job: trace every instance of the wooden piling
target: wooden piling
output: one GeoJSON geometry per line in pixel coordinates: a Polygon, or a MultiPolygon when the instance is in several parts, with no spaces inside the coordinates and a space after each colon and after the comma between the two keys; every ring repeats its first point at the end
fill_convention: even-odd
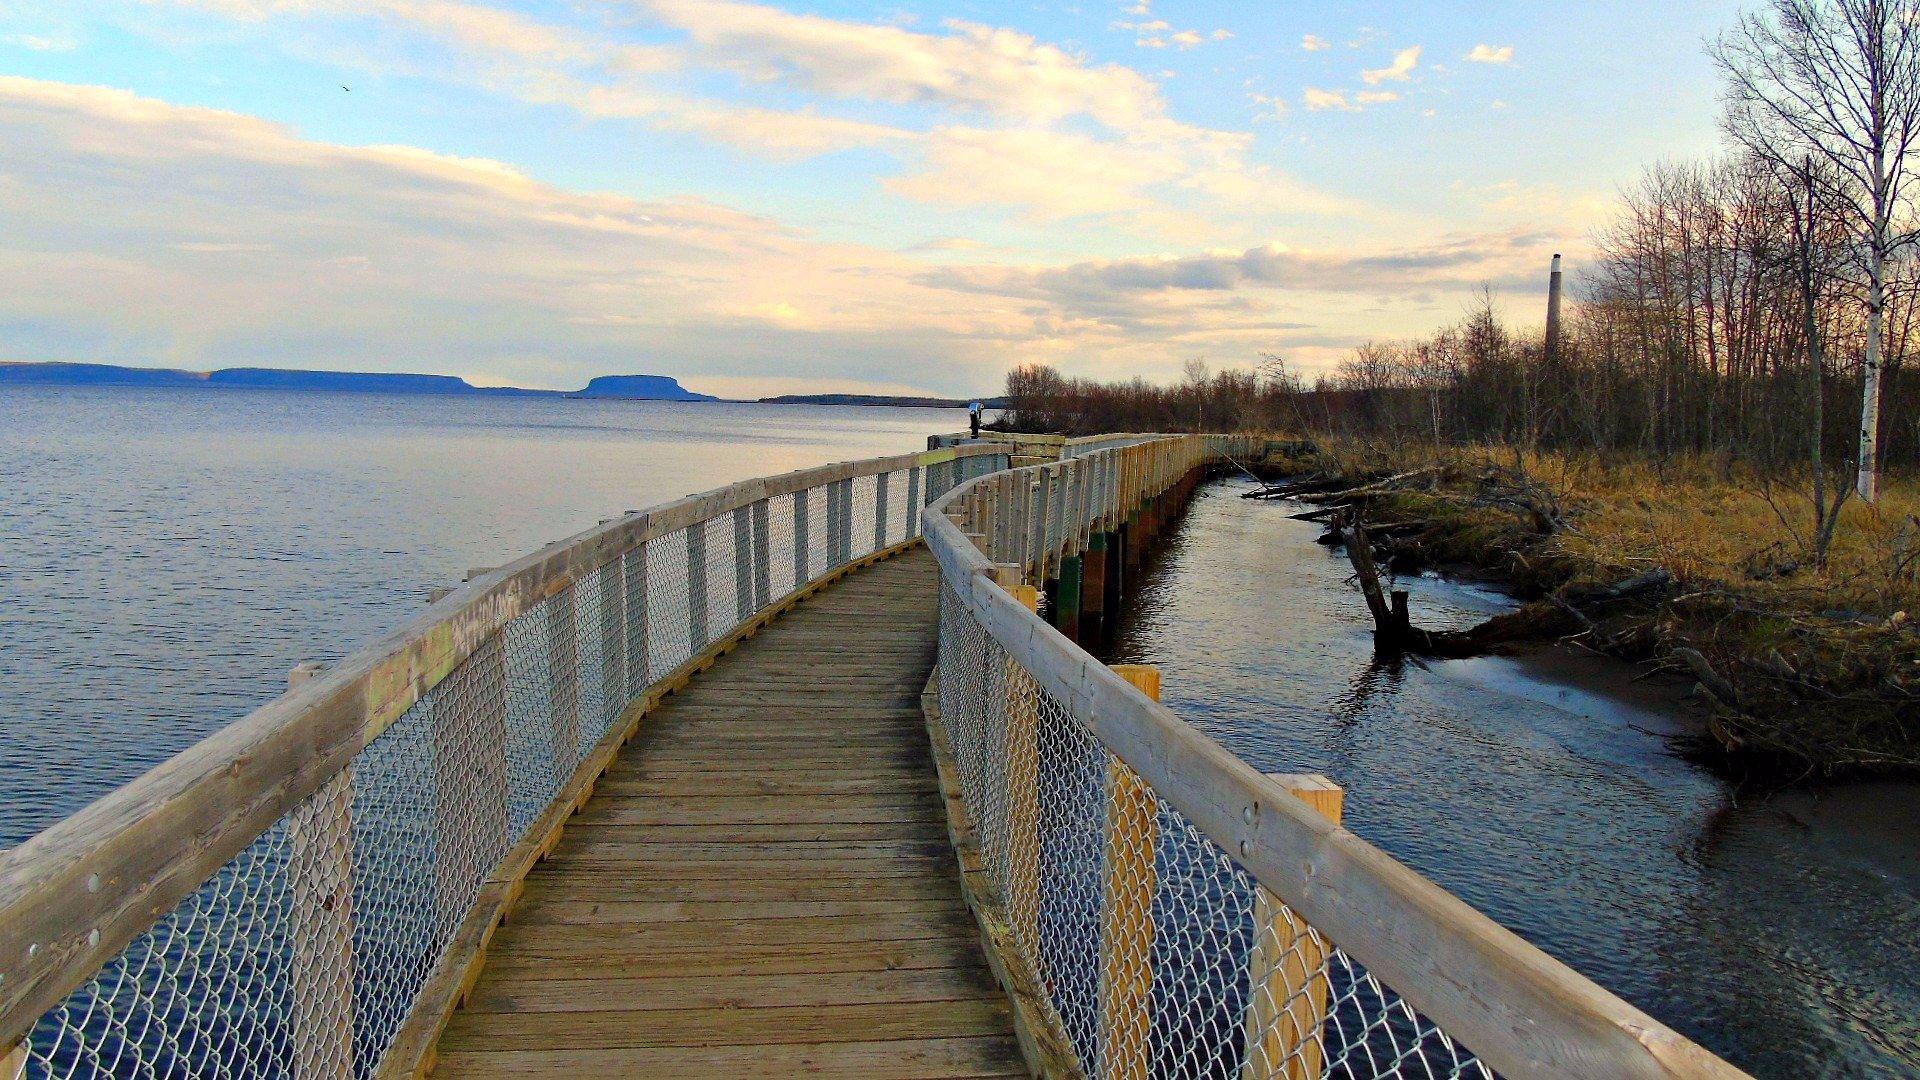
{"type": "Polygon", "coordinates": [[[1128,544],[1123,526],[1118,526],[1107,533],[1108,550],[1106,559],[1104,613],[1107,632],[1111,635],[1117,622],[1121,606],[1125,577],[1125,565],[1128,544]]]}
{"type": "MultiPolygon", "coordinates": [[[[1245,1053],[1239,1080],[1320,1080],[1325,1062],[1322,1030],[1327,1019],[1330,985],[1327,968],[1330,945],[1264,886],[1255,886],[1254,924],[1256,936],[1249,967],[1249,986],[1253,988],[1243,1020],[1245,1053]]],[[[1344,790],[1324,776],[1313,774],[1269,774],[1279,785],[1336,824],[1342,821],[1344,790]]]]}
{"type": "Polygon", "coordinates": [[[1108,534],[1102,531],[1094,531],[1089,538],[1086,550],[1082,557],[1082,592],[1080,627],[1082,640],[1097,644],[1104,640],[1106,627],[1108,558],[1109,554],[1108,534]]]}
{"type": "MultiPolygon", "coordinates": [[[[1144,1080],[1151,1075],[1150,1049],[1154,935],[1152,904],[1157,887],[1156,852],[1158,834],[1155,801],[1149,788],[1130,767],[1116,757],[1109,757],[1104,901],[1102,915],[1100,999],[1100,1043],[1103,1075],[1118,1080],[1144,1080]]],[[[1161,679],[1158,669],[1148,665],[1116,665],[1113,671],[1155,700],[1159,700],[1161,679]]]]}
{"type": "Polygon", "coordinates": [[[1081,638],[1081,612],[1083,601],[1083,557],[1076,554],[1061,558],[1053,614],[1056,627],[1071,640],[1078,642],[1081,638]]]}

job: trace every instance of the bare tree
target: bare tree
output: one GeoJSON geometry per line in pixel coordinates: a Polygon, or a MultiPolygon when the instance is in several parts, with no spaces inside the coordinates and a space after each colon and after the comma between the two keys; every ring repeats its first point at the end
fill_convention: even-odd
{"type": "Polygon", "coordinates": [[[1862,367],[1862,402],[1856,490],[1867,501],[1876,499],[1879,476],[1879,414],[1888,262],[1913,235],[1898,235],[1893,228],[1920,137],[1920,0],[1771,0],[1767,10],[1745,16],[1717,42],[1713,55],[1729,79],[1728,133],[1758,156],[1789,163],[1809,152],[1830,166],[1838,182],[1834,195],[1841,200],[1864,257],[1868,325],[1862,367]]]}
{"type": "MultiPolygon", "coordinates": [[[[1823,455],[1825,384],[1825,354],[1820,314],[1821,298],[1835,272],[1832,237],[1823,235],[1823,225],[1840,217],[1821,204],[1822,195],[1837,188],[1830,178],[1822,178],[1823,163],[1810,153],[1794,165],[1762,159],[1782,188],[1788,228],[1785,256],[1799,297],[1803,339],[1807,351],[1810,413],[1808,454],[1810,469],[1813,530],[1803,543],[1813,568],[1824,568],[1844,505],[1854,491],[1840,481],[1829,498],[1823,455]]],[[[1797,531],[1783,515],[1782,522],[1797,535],[1797,531]]]]}

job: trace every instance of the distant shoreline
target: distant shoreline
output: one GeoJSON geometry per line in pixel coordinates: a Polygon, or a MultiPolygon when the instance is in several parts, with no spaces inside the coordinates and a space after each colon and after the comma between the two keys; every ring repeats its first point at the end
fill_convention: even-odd
{"type": "Polygon", "coordinates": [[[966,409],[972,400],[997,409],[997,399],[950,399],[924,396],[844,394],[784,395],[754,399],[728,399],[684,389],[674,377],[654,375],[615,375],[594,377],[579,391],[476,386],[457,376],[403,373],[338,372],[300,369],[232,368],[205,372],[89,363],[0,361],[0,386],[103,387],[107,388],[240,389],[312,392],[349,392],[461,398],[521,397],[581,400],[630,400],[698,403],[781,404],[966,409]]]}

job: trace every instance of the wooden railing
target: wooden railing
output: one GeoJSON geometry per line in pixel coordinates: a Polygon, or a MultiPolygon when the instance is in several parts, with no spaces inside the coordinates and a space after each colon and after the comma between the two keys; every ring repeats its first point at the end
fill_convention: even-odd
{"type": "Polygon", "coordinates": [[[1087,553],[1139,550],[1204,468],[1252,449],[1243,439],[1182,435],[1094,451],[966,482],[928,508],[923,531],[943,570],[942,633],[932,709],[944,767],[954,774],[962,849],[978,848],[973,895],[1012,992],[1037,1069],[1057,1075],[1299,1077],[1341,1076],[1742,1077],[1738,1070],[1563,965],[1338,825],[1339,791],[1317,777],[1265,777],[1158,702],[1158,672],[1108,669],[1067,636],[1085,595],[1065,579],[1084,574],[1087,553]],[[1044,590],[1047,618],[1034,610],[1044,590]]]}
{"type": "Polygon", "coordinates": [[[291,691],[0,857],[0,1075],[323,1077],[407,1073],[420,1061],[470,973],[464,965],[498,922],[526,873],[650,703],[786,606],[848,569],[918,541],[921,505],[965,479],[1006,467],[1007,447],[978,445],[847,463],[748,481],[624,516],[469,580],[400,629],[318,672],[304,664],[291,691]]]}

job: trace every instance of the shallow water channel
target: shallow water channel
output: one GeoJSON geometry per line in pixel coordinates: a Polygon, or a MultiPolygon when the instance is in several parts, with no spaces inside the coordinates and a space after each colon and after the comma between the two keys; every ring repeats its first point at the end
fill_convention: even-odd
{"type": "MultiPolygon", "coordinates": [[[[1375,662],[1368,619],[1343,554],[1317,545],[1318,526],[1289,519],[1301,504],[1243,500],[1244,480],[1208,484],[1129,593],[1110,660],[1159,664],[1167,703],[1262,771],[1323,772],[1347,789],[1346,825],[1589,977],[1760,1077],[1920,1077],[1920,782],[1852,782],[1771,794],[1748,791],[1675,751],[1674,740],[1700,728],[1677,686],[1637,678],[1638,669],[1567,648],[1459,661],[1375,662]]],[[[1498,591],[1430,576],[1403,580],[1420,626],[1457,629],[1515,605],[1498,591]]]]}

